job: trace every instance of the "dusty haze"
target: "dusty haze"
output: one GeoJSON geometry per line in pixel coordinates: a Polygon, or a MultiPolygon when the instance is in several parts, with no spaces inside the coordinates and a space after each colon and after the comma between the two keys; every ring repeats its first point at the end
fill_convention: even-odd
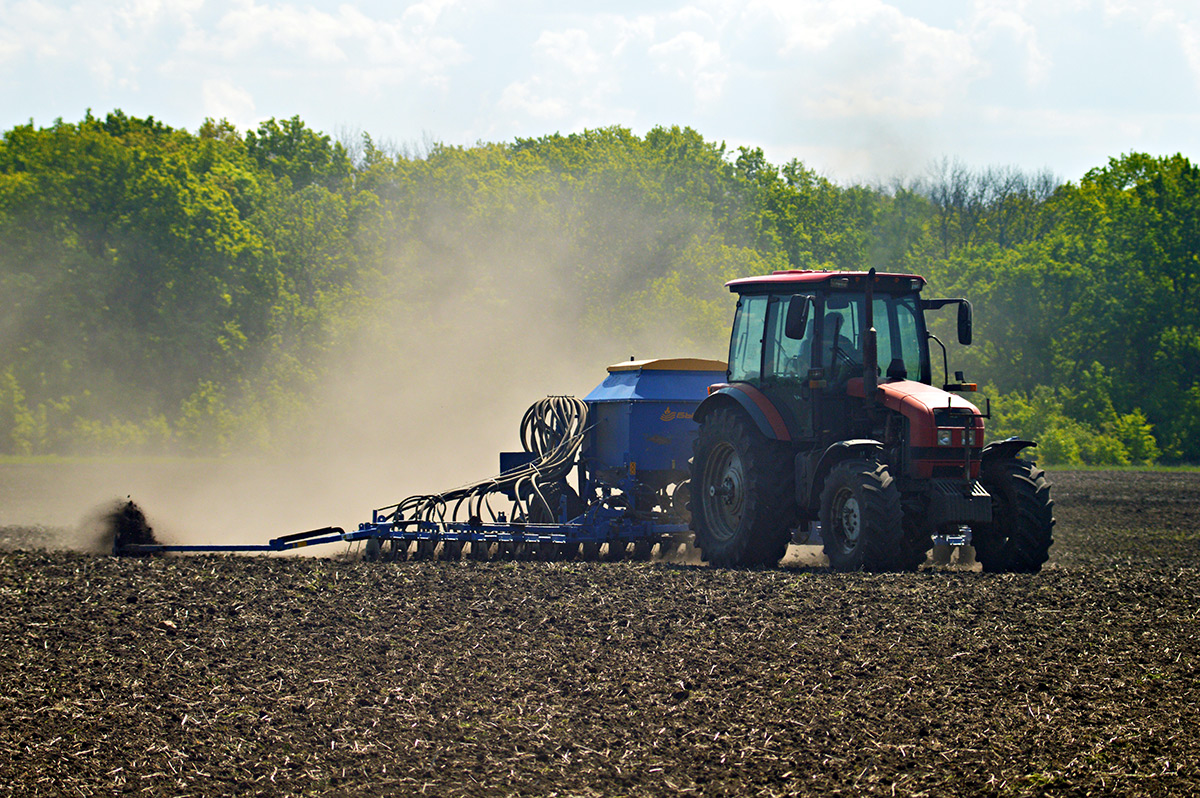
{"type": "MultiPolygon", "coordinates": [[[[56,465],[5,466],[1,526],[39,524],[76,530],[71,545],[85,548],[95,536],[94,521],[114,500],[130,496],[141,505],[161,542],[263,542],[275,535],[329,525],[351,528],[370,518],[370,511],[415,493],[436,492],[497,473],[499,451],[518,449],[518,423],[533,401],[550,394],[583,396],[604,379],[606,365],[634,357],[724,357],[723,329],[706,344],[689,343],[668,317],[623,319],[617,307],[596,307],[596,296],[623,298],[622,286],[646,285],[639,254],[654,252],[655,225],[642,220],[623,228],[622,211],[608,228],[627,232],[603,258],[579,241],[560,240],[560,220],[539,222],[535,212],[524,225],[481,223],[449,210],[415,242],[399,241],[376,291],[382,295],[375,318],[348,326],[327,362],[314,364],[326,377],[316,394],[306,398],[308,421],[284,434],[283,455],[56,465]],[[595,281],[598,262],[604,267],[601,290],[583,285],[595,281]]],[[[710,293],[732,313],[733,300],[717,281],[710,293]]]]}

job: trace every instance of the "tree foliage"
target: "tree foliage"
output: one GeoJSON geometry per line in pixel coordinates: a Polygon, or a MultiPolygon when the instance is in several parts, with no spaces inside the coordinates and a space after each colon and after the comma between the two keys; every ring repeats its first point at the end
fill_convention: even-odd
{"type": "MultiPolygon", "coordinates": [[[[886,269],[925,274],[932,293],[967,296],[976,306],[976,347],[951,350],[952,363],[992,385],[995,432],[1037,437],[1050,461],[1116,464],[1200,460],[1200,169],[1183,157],[1129,153],[1089,172],[1076,183],[1002,167],[976,172],[952,162],[937,163],[924,180],[888,186],[838,185],[797,161],[772,166],[759,149],[728,150],[688,128],[661,127],[640,136],[619,127],[463,147],[435,145],[420,154],[388,152],[368,137],[346,144],[309,128],[299,119],[270,120],[242,134],[225,120],[207,120],[195,134],[117,112],[47,127],[16,126],[0,140],[0,291],[8,302],[0,330],[0,453],[192,450],[201,452],[278,447],[305,414],[312,390],[363,335],[375,332],[382,357],[398,356],[411,341],[395,334],[394,318],[447,331],[466,309],[489,340],[506,340],[521,323],[623,348],[673,347],[718,357],[724,349],[731,310],[725,280],[778,268],[886,269]]],[[[953,318],[933,322],[939,338],[951,341],[953,318]]]]}

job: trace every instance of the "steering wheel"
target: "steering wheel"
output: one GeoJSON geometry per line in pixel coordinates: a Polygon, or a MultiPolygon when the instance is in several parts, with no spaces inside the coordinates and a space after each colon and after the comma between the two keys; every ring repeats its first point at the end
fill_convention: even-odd
{"type": "Polygon", "coordinates": [[[853,357],[851,353],[842,348],[839,341],[835,341],[833,349],[833,358],[835,362],[840,359],[842,363],[852,366],[860,365],[859,361],[853,357]]]}

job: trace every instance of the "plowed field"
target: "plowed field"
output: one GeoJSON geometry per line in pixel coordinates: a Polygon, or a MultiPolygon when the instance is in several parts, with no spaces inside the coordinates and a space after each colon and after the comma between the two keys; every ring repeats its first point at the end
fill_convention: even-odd
{"type": "Polygon", "coordinates": [[[958,565],[903,575],[839,575],[805,564],[764,571],[731,571],[662,563],[367,563],[343,559],[209,556],[123,559],[59,550],[55,529],[0,528],[0,686],[0,794],[25,795],[328,795],[840,795],[1175,795],[1200,793],[1200,474],[1052,473],[1058,523],[1051,561],[1039,576],[988,576],[958,565]]]}

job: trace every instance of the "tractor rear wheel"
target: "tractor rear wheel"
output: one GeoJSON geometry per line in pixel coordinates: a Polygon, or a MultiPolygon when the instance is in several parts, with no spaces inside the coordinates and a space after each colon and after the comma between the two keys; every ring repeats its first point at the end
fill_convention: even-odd
{"type": "Polygon", "coordinates": [[[824,551],[834,569],[840,571],[873,571],[912,570],[911,557],[905,555],[903,521],[900,494],[886,464],[871,461],[854,459],[841,462],[830,472],[821,495],[821,532],[824,543],[824,551]]]}
{"type": "Polygon", "coordinates": [[[977,559],[985,572],[996,573],[1012,572],[1023,573],[1037,573],[1048,558],[1048,552],[1053,542],[1052,531],[1055,522],[1049,484],[1043,471],[1033,463],[1015,458],[1006,458],[985,463],[979,480],[992,496],[993,519],[991,523],[974,525],[972,529],[972,541],[977,559]]]}
{"type": "Polygon", "coordinates": [[[697,545],[704,559],[714,565],[726,567],[775,565],[785,553],[796,514],[793,494],[793,470],[790,451],[786,445],[766,439],[743,414],[730,409],[716,409],[704,418],[696,441],[691,476],[692,495],[691,510],[697,545]]]}

